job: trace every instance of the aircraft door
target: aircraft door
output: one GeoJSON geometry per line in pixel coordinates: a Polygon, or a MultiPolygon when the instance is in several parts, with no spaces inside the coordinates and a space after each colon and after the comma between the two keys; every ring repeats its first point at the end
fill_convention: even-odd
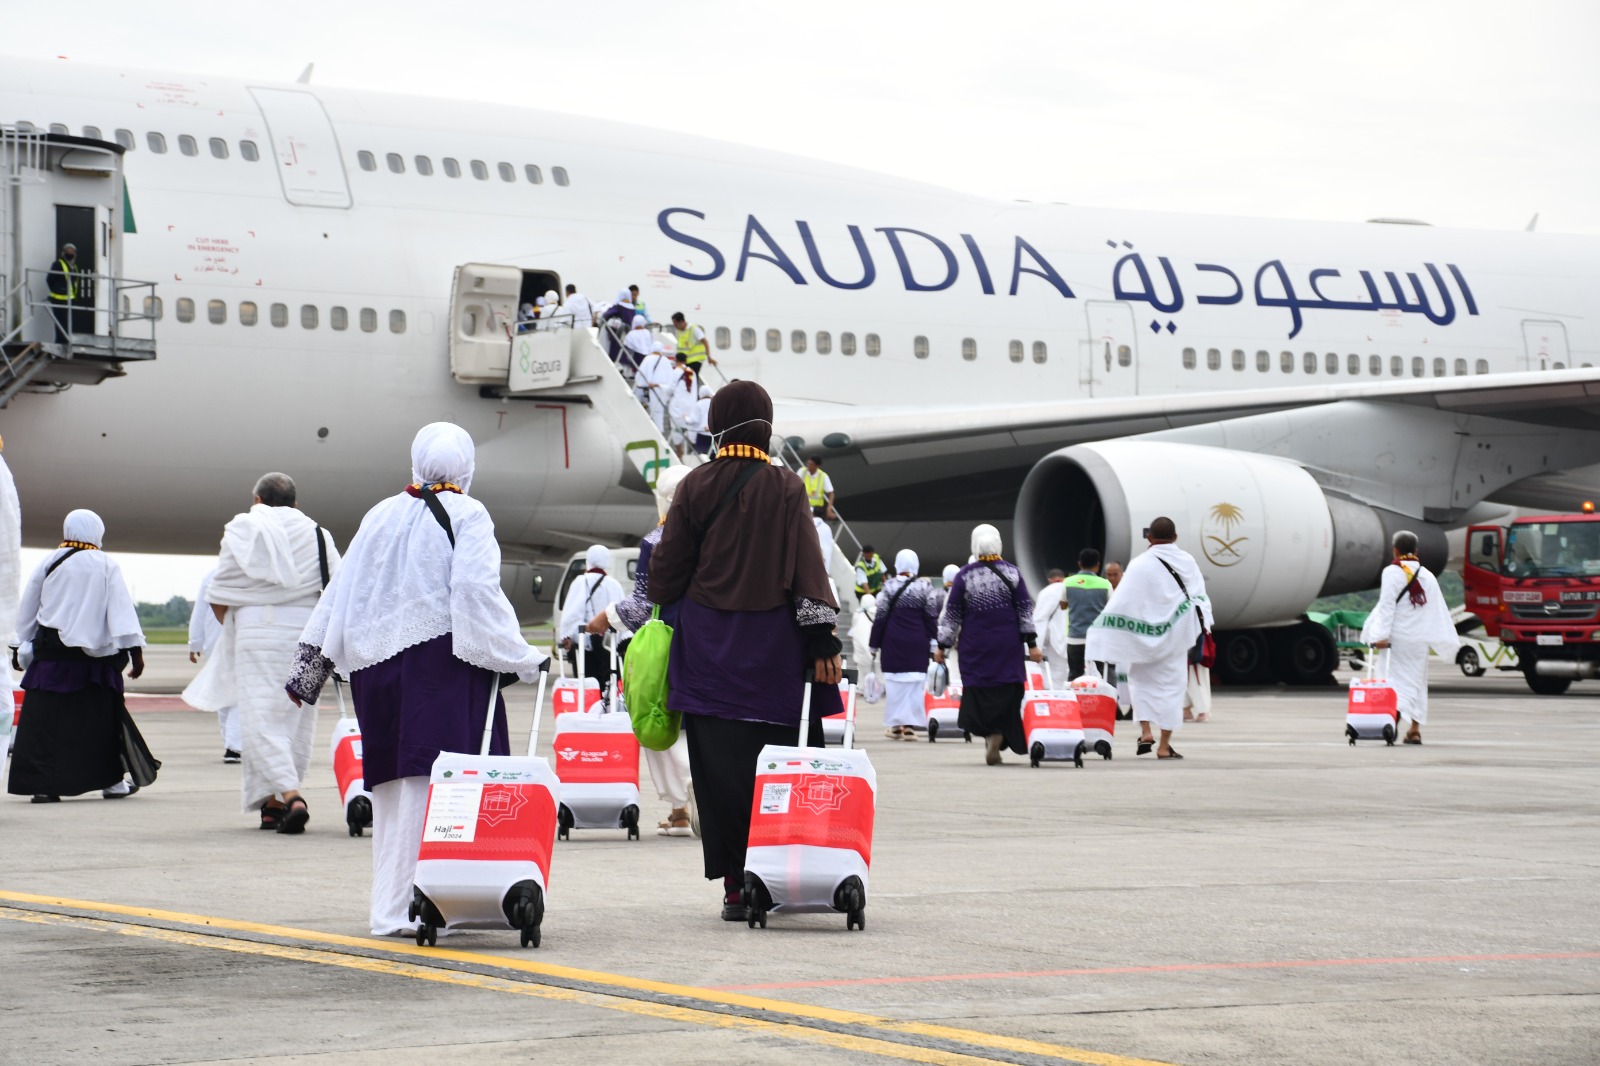
{"type": "Polygon", "coordinates": [[[348,209],[353,203],[335,131],[319,99],[310,91],[252,87],[249,91],[257,102],[267,126],[273,154],[286,200],[295,205],[348,209]]]}
{"type": "Polygon", "coordinates": [[[1089,395],[1095,397],[1136,395],[1138,391],[1138,371],[1137,338],[1132,309],[1128,304],[1116,301],[1091,301],[1084,302],[1087,319],[1087,342],[1083,349],[1080,380],[1089,395]]]}
{"type": "Polygon", "coordinates": [[[1544,370],[1563,369],[1567,367],[1569,357],[1565,327],[1561,321],[1539,320],[1524,320],[1522,324],[1525,346],[1525,352],[1519,363],[1519,370],[1544,370]]]}
{"type": "Polygon", "coordinates": [[[449,335],[449,350],[452,374],[463,384],[507,384],[512,340],[523,283],[523,271],[517,267],[495,264],[465,264],[456,269],[453,283],[449,335]]]}
{"type": "Polygon", "coordinates": [[[94,334],[95,304],[95,292],[93,275],[99,273],[97,252],[100,246],[95,207],[56,205],[56,245],[51,254],[57,255],[65,244],[72,243],[76,250],[75,267],[83,276],[76,281],[69,328],[73,334],[94,334]]]}

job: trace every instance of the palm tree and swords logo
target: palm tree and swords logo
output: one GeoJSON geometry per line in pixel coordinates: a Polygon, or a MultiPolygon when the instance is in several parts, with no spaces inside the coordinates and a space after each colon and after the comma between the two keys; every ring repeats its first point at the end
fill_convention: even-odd
{"type": "Polygon", "coordinates": [[[1250,538],[1238,532],[1244,523],[1244,513],[1238,506],[1223,501],[1210,508],[1206,519],[1202,526],[1202,552],[1213,565],[1224,568],[1236,565],[1244,560],[1250,538]]]}

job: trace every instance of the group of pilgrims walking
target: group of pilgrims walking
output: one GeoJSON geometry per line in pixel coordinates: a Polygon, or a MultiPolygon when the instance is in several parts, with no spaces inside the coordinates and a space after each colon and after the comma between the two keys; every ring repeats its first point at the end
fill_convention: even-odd
{"type": "MultiPolygon", "coordinates": [[[[298,505],[294,482],[275,472],[256,482],[248,509],[228,522],[195,626],[202,668],[183,694],[191,706],[224,714],[225,754],[242,762],[241,805],[266,830],[292,835],[305,831],[312,814],[304,792],[320,695],[331,680],[348,679],[364,747],[365,786],[372,796],[373,854],[370,924],[374,935],[412,934],[417,924],[409,913],[432,764],[442,752],[475,752],[489,724],[491,755],[509,753],[504,698],[488,703],[497,684],[537,681],[552,661],[527,640],[501,586],[501,551],[488,510],[472,496],[475,444],[459,425],[434,422],[416,433],[409,481],[368,511],[345,551],[298,505]]],[[[763,746],[792,744],[800,721],[804,685],[813,684],[808,744],[823,745],[822,718],[842,711],[839,609],[802,479],[770,461],[773,401],[755,382],[736,381],[718,391],[707,414],[715,461],[665,470],[655,488],[661,521],[642,538],[635,583],[626,593],[616,583],[574,616],[571,638],[628,637],[657,613],[672,626],[668,706],[684,716],[680,744],[649,756],[658,791],[673,807],[663,831],[686,836],[689,789],[694,791],[705,878],[721,882],[723,918],[744,921],[748,913],[741,897],[758,755],[763,746]]],[[[7,790],[44,803],[99,790],[106,799],[124,797],[153,782],[160,767],[124,706],[123,672],[140,677],[145,639],[120,569],[104,551],[105,525],[92,511],[68,514],[61,546],[36,569],[22,594],[14,659],[26,694],[7,790]]],[[[929,665],[956,653],[962,676],[959,728],[985,739],[988,764],[1025,751],[1020,714],[1027,662],[1043,660],[1034,599],[992,525],[973,530],[970,563],[946,569],[939,585],[920,580],[917,553],[901,550],[880,590],[868,640],[887,681],[886,725],[901,735],[924,722],[922,694],[929,665]]],[[[1157,518],[1147,532],[1151,548],[1131,561],[1114,591],[1088,571],[1047,588],[1065,604],[1093,601],[1100,609],[1092,624],[1079,620],[1085,670],[1125,669],[1143,751],[1176,760],[1170,737],[1181,725],[1188,655],[1212,624],[1204,579],[1170,520],[1157,518]]],[[[1376,622],[1374,636],[1395,647],[1437,635],[1406,612],[1441,603],[1436,582],[1414,563],[1383,586],[1405,586],[1376,622]]]]}

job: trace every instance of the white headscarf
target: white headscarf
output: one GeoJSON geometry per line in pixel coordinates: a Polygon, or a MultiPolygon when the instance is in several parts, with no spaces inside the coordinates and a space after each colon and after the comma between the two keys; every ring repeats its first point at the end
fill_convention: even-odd
{"type": "Polygon", "coordinates": [[[464,492],[439,492],[438,499],[450,519],[455,547],[425,502],[403,491],[370,509],[300,639],[317,648],[345,675],[386,660],[415,645],[450,633],[454,657],[478,667],[535,681],[544,655],[528,644],[500,583],[501,555],[490,516],[481,503],[465,494],[473,475],[476,454],[470,436],[457,425],[436,422],[420,430],[412,445],[413,478],[420,483],[451,482],[464,492]]]}
{"type": "Polygon", "coordinates": [[[679,485],[689,473],[689,467],[680,464],[668,467],[657,474],[657,480],[654,492],[660,517],[665,520],[679,485]]]}
{"type": "Polygon", "coordinates": [[[624,289],[619,291],[615,302],[619,305],[627,307],[632,307],[632,294],[630,289],[624,289]]]}
{"type": "MultiPolygon", "coordinates": [[[[75,549],[64,547],[54,551],[38,565],[23,591],[17,618],[17,638],[27,654],[41,625],[56,629],[65,645],[83,650],[93,657],[111,656],[121,649],[144,646],[145,642],[135,607],[118,565],[101,550],[78,550],[45,578],[52,565],[75,549]]],[[[103,541],[104,523],[93,511],[73,510],[63,524],[63,539],[98,545],[103,541]]]]}
{"type": "Polygon", "coordinates": [[[877,604],[877,599],[874,594],[868,593],[861,597],[861,605],[862,611],[868,619],[875,619],[877,604]]]}
{"type": "Polygon", "coordinates": [[[534,306],[541,309],[546,306],[546,298],[541,296],[536,298],[534,306]]]}
{"type": "Polygon", "coordinates": [[[896,554],[894,566],[896,574],[908,574],[913,578],[918,575],[920,567],[919,555],[912,549],[902,549],[896,554]]]}
{"type": "Polygon", "coordinates": [[[631,328],[634,330],[648,329],[649,323],[644,317],[635,315],[631,328]]]}
{"type": "Polygon", "coordinates": [[[952,584],[955,577],[960,572],[960,567],[955,564],[949,564],[943,568],[942,575],[943,584],[948,587],[952,584]]]}
{"type": "Polygon", "coordinates": [[[988,555],[1000,555],[1002,550],[1002,541],[1001,536],[997,528],[989,524],[982,524],[973,529],[971,537],[971,550],[973,555],[977,557],[988,555]]]}
{"type": "Polygon", "coordinates": [[[611,566],[611,554],[608,548],[603,545],[596,544],[591,546],[587,550],[585,560],[586,569],[608,571],[611,566]]]}
{"type": "Polygon", "coordinates": [[[546,306],[557,306],[560,302],[558,294],[555,290],[548,290],[545,294],[543,299],[546,306]]]}

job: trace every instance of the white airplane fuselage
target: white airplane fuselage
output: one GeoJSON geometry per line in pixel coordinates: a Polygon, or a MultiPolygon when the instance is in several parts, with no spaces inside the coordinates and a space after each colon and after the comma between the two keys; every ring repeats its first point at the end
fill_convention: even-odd
{"type": "Polygon", "coordinates": [[[420,424],[445,419],[466,426],[480,446],[476,486],[507,545],[564,553],[576,538],[607,539],[648,524],[649,499],[617,484],[614,440],[589,410],[487,399],[452,378],[447,350],[452,270],[465,262],[496,262],[558,273],[602,308],[633,282],[657,321],[680,309],[710,334],[726,376],[755,378],[780,400],[821,405],[929,406],[1185,394],[1592,365],[1599,354],[1600,240],[1555,235],[1187,216],[994,201],[812,161],[624,125],[499,106],[407,98],[336,89],[11,61],[0,72],[0,122],[132,133],[125,169],[138,232],[123,236],[124,275],[159,283],[158,359],[104,385],[16,398],[0,421],[23,502],[27,542],[54,543],[65,510],[87,505],[107,516],[111,544],[124,550],[208,552],[261,471],[282,469],[299,481],[304,508],[346,540],[367,508],[408,480],[408,443],[420,424]],[[297,119],[261,105],[286,93],[315,94],[332,132],[285,129],[297,119]],[[178,321],[179,300],[193,301],[193,321],[178,321]],[[255,324],[240,321],[243,303],[255,304],[255,324]]]}

